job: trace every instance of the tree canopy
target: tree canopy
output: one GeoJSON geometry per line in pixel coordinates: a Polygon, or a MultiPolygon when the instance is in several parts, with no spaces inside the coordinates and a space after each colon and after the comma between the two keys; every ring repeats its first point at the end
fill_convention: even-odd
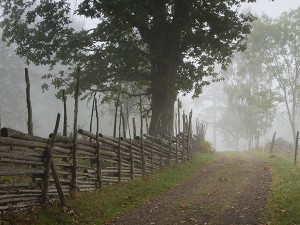
{"type": "MultiPolygon", "coordinates": [[[[113,91],[120,91],[124,82],[128,82],[137,87],[143,87],[143,94],[148,95],[151,100],[152,119],[150,126],[150,132],[154,131],[158,121],[162,120],[165,131],[172,132],[174,104],[178,91],[187,93],[193,91],[195,96],[200,95],[203,85],[209,84],[209,78],[214,79],[218,78],[215,68],[215,64],[220,64],[222,68],[226,68],[234,52],[246,49],[245,37],[249,34],[254,17],[250,14],[238,13],[241,2],[255,2],[255,0],[213,0],[209,1],[193,0],[188,1],[176,0],[146,0],[142,1],[128,0],[109,0],[95,1],[85,0],[80,2],[75,14],[95,19],[98,23],[94,28],[77,31],[72,27],[72,21],[70,16],[71,8],[70,4],[67,0],[37,1],[2,0],[1,5],[3,9],[1,26],[3,30],[3,39],[9,42],[17,44],[17,54],[35,64],[54,65],[60,63],[74,67],[79,65],[83,67],[81,87],[83,91],[95,90],[107,93],[113,91]]],[[[68,79],[73,80],[72,75],[68,79]]]]}
{"type": "Polygon", "coordinates": [[[258,20],[253,25],[253,32],[248,41],[249,47],[249,53],[251,58],[256,59],[255,64],[259,66],[265,76],[260,79],[270,83],[273,91],[273,95],[276,97],[275,101],[281,106],[282,106],[290,124],[295,141],[296,135],[296,119],[299,114],[300,86],[299,87],[300,71],[300,6],[299,8],[288,12],[284,12],[280,17],[274,19],[264,16],[258,20]]]}

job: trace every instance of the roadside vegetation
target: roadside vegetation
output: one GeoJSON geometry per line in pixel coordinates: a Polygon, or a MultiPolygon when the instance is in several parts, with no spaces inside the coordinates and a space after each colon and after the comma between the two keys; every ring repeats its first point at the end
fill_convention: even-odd
{"type": "Polygon", "coordinates": [[[1,222],[4,224],[34,224],[38,225],[67,224],[104,224],[108,221],[115,219],[121,214],[131,209],[149,201],[157,196],[161,193],[168,190],[184,181],[186,179],[194,175],[206,164],[212,161],[218,155],[209,153],[197,153],[193,159],[182,164],[176,164],[149,175],[142,178],[137,178],[133,181],[126,184],[122,184],[109,186],[105,186],[101,191],[79,193],[76,197],[72,196],[68,197],[67,204],[68,206],[62,209],[55,203],[51,206],[46,207],[40,210],[32,212],[31,215],[25,215],[19,214],[18,216],[14,215],[10,218],[6,218],[7,222],[1,222]]]}
{"type": "Polygon", "coordinates": [[[283,225],[300,224],[300,169],[299,165],[294,166],[292,161],[284,157],[272,155],[272,157],[264,153],[258,152],[259,155],[265,160],[269,162],[272,173],[272,184],[270,196],[269,200],[270,220],[270,224],[275,225],[283,225]]]}

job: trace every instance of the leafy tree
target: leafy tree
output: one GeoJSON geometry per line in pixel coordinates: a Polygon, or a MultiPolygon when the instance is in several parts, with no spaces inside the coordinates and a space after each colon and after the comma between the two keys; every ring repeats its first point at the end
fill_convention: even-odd
{"type": "Polygon", "coordinates": [[[258,130],[261,134],[265,134],[271,127],[276,112],[275,107],[276,99],[273,94],[272,84],[267,76],[264,75],[258,62],[257,63],[255,58],[249,57],[249,52],[247,51],[243,53],[237,54],[228,70],[224,75],[226,80],[226,86],[225,91],[228,97],[228,108],[224,113],[222,118],[219,122],[223,131],[230,132],[231,135],[235,140],[237,146],[240,138],[248,141],[248,147],[251,148],[253,143],[253,139],[256,137],[258,130]],[[230,125],[228,122],[233,120],[235,117],[235,122],[230,125]]]}
{"type": "Polygon", "coordinates": [[[298,103],[300,95],[299,77],[300,75],[300,6],[298,9],[285,12],[277,19],[272,19],[266,16],[264,16],[254,23],[253,28],[253,33],[250,37],[249,42],[249,52],[252,58],[256,58],[258,63],[261,67],[262,73],[263,73],[270,77],[269,82],[271,83],[278,102],[284,107],[290,124],[294,139],[296,138],[296,118],[299,113],[299,105],[298,103]]]}
{"type": "Polygon", "coordinates": [[[234,51],[245,49],[245,38],[250,32],[251,23],[255,18],[250,14],[240,14],[238,10],[241,2],[255,2],[255,0],[213,0],[209,1],[191,0],[187,1],[177,0],[146,0],[142,1],[128,0],[107,0],[97,1],[83,0],[76,10],[77,14],[95,19],[98,23],[95,28],[76,32],[72,27],[72,22],[69,15],[71,10],[70,5],[67,0],[37,1],[2,0],[1,4],[3,8],[3,21],[0,26],[4,29],[3,38],[7,41],[18,45],[17,54],[36,64],[52,64],[61,63],[73,66],[81,65],[83,67],[81,87],[83,91],[94,89],[104,92],[118,91],[124,82],[135,82],[135,86],[147,86],[143,94],[151,96],[151,105],[152,117],[149,132],[153,132],[158,120],[162,120],[165,131],[170,132],[173,126],[174,101],[175,102],[178,91],[187,92],[193,91],[196,97],[201,91],[202,86],[210,83],[202,77],[216,78],[215,65],[220,63],[224,69],[229,62],[234,51]]]}

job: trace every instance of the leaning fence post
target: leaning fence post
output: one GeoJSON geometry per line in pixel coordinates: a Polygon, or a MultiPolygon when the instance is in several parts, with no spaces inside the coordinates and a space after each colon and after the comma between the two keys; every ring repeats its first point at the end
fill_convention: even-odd
{"type": "Polygon", "coordinates": [[[32,113],[32,109],[30,95],[30,84],[29,77],[28,68],[25,68],[25,73],[26,89],[26,98],[27,102],[28,118],[27,125],[28,129],[28,133],[29,135],[33,135],[33,128],[32,113]]]}
{"type": "Polygon", "coordinates": [[[294,165],[296,165],[297,161],[297,157],[298,145],[299,135],[299,131],[297,131],[297,133],[295,143],[295,152],[294,161],[294,165]]]}
{"type": "Polygon", "coordinates": [[[48,194],[49,182],[49,178],[50,168],[51,168],[55,184],[59,197],[61,203],[61,207],[65,205],[65,198],[59,180],[55,167],[52,157],[52,152],[54,148],[54,144],[56,137],[59,125],[60,117],[60,113],[58,113],[57,116],[56,122],[52,137],[49,141],[48,147],[47,148],[45,152],[46,163],[45,166],[44,183],[42,195],[42,199],[43,203],[46,203],[48,194]]]}

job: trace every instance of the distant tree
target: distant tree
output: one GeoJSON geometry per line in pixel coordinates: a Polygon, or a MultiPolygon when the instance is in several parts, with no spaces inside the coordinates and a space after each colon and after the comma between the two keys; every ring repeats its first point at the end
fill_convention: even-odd
{"type": "Polygon", "coordinates": [[[271,127],[276,111],[275,107],[276,103],[276,99],[273,95],[272,83],[270,83],[270,79],[264,75],[259,64],[257,64],[256,59],[250,58],[247,51],[236,55],[231,65],[224,75],[226,83],[225,92],[228,97],[228,109],[224,112],[223,117],[219,122],[222,126],[224,132],[230,130],[225,124],[234,117],[236,118],[235,122],[227,125],[233,127],[232,136],[235,136],[236,144],[240,138],[242,138],[248,141],[248,147],[251,148],[258,131],[262,134],[266,133],[271,127]],[[236,129],[238,125],[240,128],[236,129]]]}
{"type": "Polygon", "coordinates": [[[241,140],[245,140],[246,138],[245,134],[246,129],[242,116],[238,113],[231,110],[228,107],[222,111],[221,118],[217,121],[217,125],[223,137],[224,142],[231,146],[234,146],[236,151],[240,150],[239,145],[241,140]]]}
{"type": "Polygon", "coordinates": [[[276,100],[284,106],[290,124],[294,139],[296,138],[296,119],[299,114],[300,86],[299,84],[300,78],[300,6],[298,9],[285,12],[277,19],[272,19],[266,16],[264,16],[253,24],[253,32],[248,41],[249,49],[249,53],[251,57],[256,59],[257,64],[261,66],[262,73],[270,77],[269,81],[272,85],[272,87],[277,98],[276,100]]]}
{"type": "Polygon", "coordinates": [[[209,83],[201,78],[206,77],[216,78],[215,65],[220,63],[224,69],[229,62],[232,55],[236,50],[245,50],[245,36],[250,33],[251,23],[255,18],[250,14],[242,14],[238,12],[241,2],[255,2],[255,0],[217,0],[209,1],[191,0],[187,1],[177,0],[146,0],[142,1],[124,0],[82,1],[76,12],[80,15],[94,19],[99,24],[94,28],[77,32],[72,28],[69,14],[71,10],[67,0],[37,1],[1,0],[3,10],[1,27],[5,30],[2,37],[10,43],[18,44],[17,54],[36,64],[48,64],[53,65],[60,63],[71,65],[79,65],[83,67],[81,88],[85,90],[96,89],[103,92],[112,91],[119,91],[122,83],[127,81],[134,82],[136,86],[141,85],[147,86],[143,94],[151,96],[151,105],[152,117],[150,127],[150,132],[154,132],[155,126],[160,117],[163,124],[163,129],[167,132],[171,132],[173,125],[174,102],[179,91],[187,92],[194,91],[195,96],[201,92],[201,87],[209,83]]]}
{"type": "Polygon", "coordinates": [[[209,125],[211,125],[213,132],[213,146],[216,150],[218,148],[216,147],[217,141],[217,134],[218,126],[217,122],[221,117],[222,113],[226,107],[227,105],[227,97],[225,93],[224,86],[224,81],[219,81],[221,82],[216,82],[210,85],[203,88],[203,93],[197,98],[193,101],[194,105],[193,108],[195,108],[201,111],[200,115],[199,115],[201,119],[207,121],[209,125]]]}

